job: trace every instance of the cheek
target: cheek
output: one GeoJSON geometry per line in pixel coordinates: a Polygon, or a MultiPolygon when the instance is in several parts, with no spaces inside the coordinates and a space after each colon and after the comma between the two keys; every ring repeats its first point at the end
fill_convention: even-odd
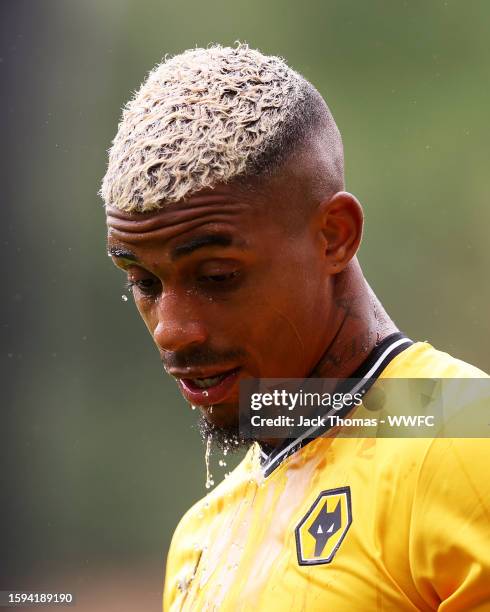
{"type": "Polygon", "coordinates": [[[135,305],[139,314],[148,330],[151,336],[153,336],[154,331],[156,328],[158,323],[158,319],[156,315],[156,311],[155,307],[147,303],[143,300],[135,299],[135,305]]]}
{"type": "Polygon", "coordinates": [[[243,306],[235,311],[233,319],[227,326],[235,338],[247,347],[249,353],[255,353],[258,358],[272,356],[277,360],[281,360],[284,355],[292,350],[296,352],[301,344],[300,338],[301,332],[298,328],[299,314],[299,305],[293,302],[290,290],[282,292],[281,287],[277,287],[248,297],[243,306]]]}
{"type": "MultiPolygon", "coordinates": [[[[280,277],[270,281],[268,289],[262,295],[261,300],[254,303],[255,323],[252,334],[264,355],[282,364],[295,364],[303,369],[311,366],[324,342],[324,337],[328,324],[332,288],[330,282],[324,280],[318,272],[310,269],[306,272],[304,266],[298,265],[295,270],[291,267],[286,271],[283,267],[280,277]]],[[[280,376],[287,376],[285,370],[280,376]]]]}

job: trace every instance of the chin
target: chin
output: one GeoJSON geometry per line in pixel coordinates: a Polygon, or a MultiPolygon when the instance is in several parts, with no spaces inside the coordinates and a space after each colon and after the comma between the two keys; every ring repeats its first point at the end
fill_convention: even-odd
{"type": "Polygon", "coordinates": [[[253,440],[244,437],[240,434],[238,418],[230,421],[229,414],[227,419],[222,419],[215,413],[215,409],[219,407],[223,411],[222,405],[213,407],[213,412],[209,415],[209,408],[200,408],[201,413],[198,426],[203,442],[207,442],[211,438],[212,443],[221,450],[225,450],[231,452],[250,446],[253,440]]]}

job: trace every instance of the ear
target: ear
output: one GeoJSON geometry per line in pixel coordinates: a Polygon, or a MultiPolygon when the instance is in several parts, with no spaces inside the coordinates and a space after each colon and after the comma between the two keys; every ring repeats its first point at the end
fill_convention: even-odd
{"type": "Polygon", "coordinates": [[[336,274],[342,271],[355,255],[361,242],[363,225],[363,210],[358,200],[351,194],[347,192],[338,192],[329,200],[321,204],[318,209],[318,217],[326,265],[328,274],[336,274]]]}

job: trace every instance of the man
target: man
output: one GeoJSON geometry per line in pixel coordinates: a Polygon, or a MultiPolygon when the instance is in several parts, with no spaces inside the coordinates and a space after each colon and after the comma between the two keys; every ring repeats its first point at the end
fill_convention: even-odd
{"type": "Polygon", "coordinates": [[[166,372],[175,377],[186,400],[199,408],[204,435],[222,445],[252,444],[240,466],[183,517],[176,531],[168,557],[164,599],[165,610],[490,610],[490,487],[480,472],[489,454],[486,440],[341,438],[333,431],[311,439],[249,441],[238,426],[239,381],[251,378],[350,378],[485,377],[484,373],[424,343],[410,341],[396,327],[364,279],[356,254],[362,237],[363,211],[355,197],[344,190],[342,140],[331,114],[317,90],[281,60],[240,45],[235,48],[214,47],[188,51],[157,66],[127,106],[112,147],[102,189],[107,215],[109,252],[117,266],[125,271],[138,309],[158,349],[166,372]]]}

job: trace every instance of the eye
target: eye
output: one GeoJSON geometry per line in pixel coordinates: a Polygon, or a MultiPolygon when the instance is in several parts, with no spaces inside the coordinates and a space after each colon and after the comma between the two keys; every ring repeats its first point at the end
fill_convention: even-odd
{"type": "Polygon", "coordinates": [[[231,282],[238,278],[240,272],[236,271],[232,271],[230,272],[205,275],[200,276],[198,280],[201,282],[215,284],[224,284],[228,282],[231,282]]]}
{"type": "Polygon", "coordinates": [[[152,295],[156,293],[159,289],[160,283],[156,278],[151,278],[133,279],[129,278],[126,285],[128,289],[132,291],[136,288],[139,292],[145,295],[152,295]]]}

